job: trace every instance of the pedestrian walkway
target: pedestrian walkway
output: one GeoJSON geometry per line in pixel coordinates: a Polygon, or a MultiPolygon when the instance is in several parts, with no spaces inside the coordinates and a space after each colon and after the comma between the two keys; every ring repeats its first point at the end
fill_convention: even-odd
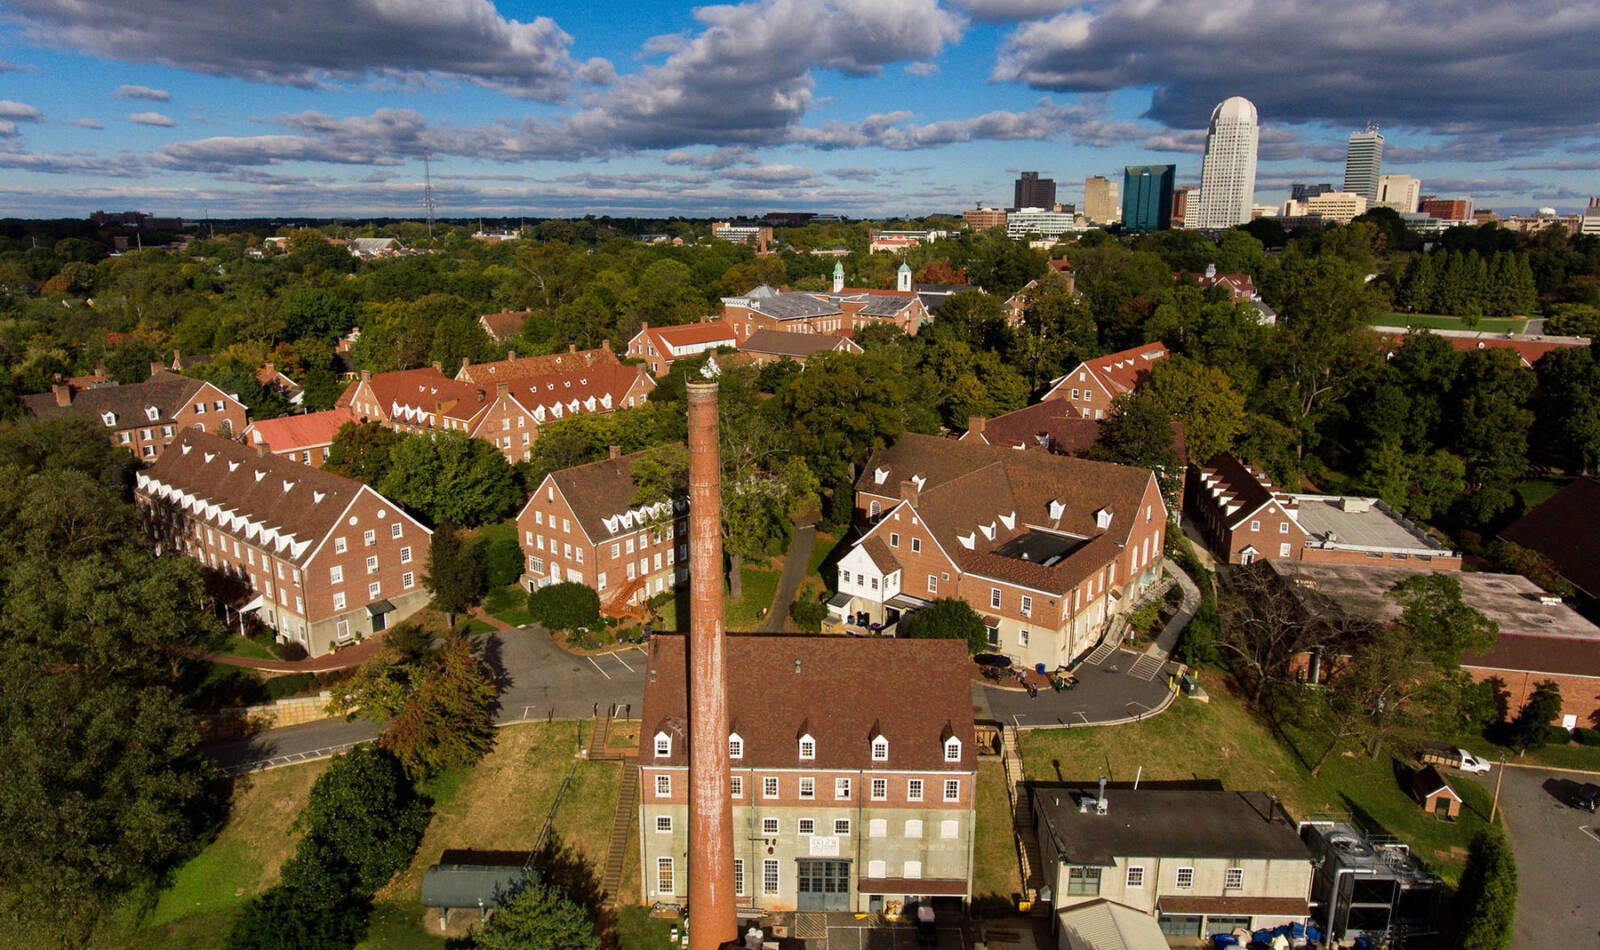
{"type": "Polygon", "coordinates": [[[1002,742],[1001,757],[1005,775],[1024,896],[1028,900],[1036,900],[1042,882],[1041,851],[1031,811],[1031,801],[1026,790],[1025,777],[1020,751],[1017,745],[1017,730],[1014,725],[1006,724],[1002,728],[1002,742]]]}
{"type": "Polygon", "coordinates": [[[360,642],[320,656],[294,661],[256,658],[217,653],[202,654],[200,658],[210,662],[264,672],[283,673],[320,673],[357,667],[383,650],[385,631],[367,637],[360,642]]]}
{"type": "Polygon", "coordinates": [[[815,529],[812,524],[796,527],[785,555],[784,566],[774,601],[761,629],[761,633],[783,633],[789,625],[789,608],[794,601],[805,578],[815,538],[815,529]]]}
{"type": "Polygon", "coordinates": [[[1170,658],[1179,638],[1199,608],[1202,597],[1200,590],[1193,580],[1170,560],[1163,563],[1163,570],[1178,583],[1182,591],[1182,597],[1178,611],[1169,621],[1161,633],[1146,651],[1147,655],[1158,659],[1162,665],[1170,658]]]}

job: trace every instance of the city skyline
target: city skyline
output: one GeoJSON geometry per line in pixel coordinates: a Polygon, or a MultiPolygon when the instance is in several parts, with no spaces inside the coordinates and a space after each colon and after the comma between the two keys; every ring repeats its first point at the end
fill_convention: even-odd
{"type": "Polygon", "coordinates": [[[99,208],[197,216],[421,214],[424,150],[431,154],[435,198],[441,216],[619,214],[703,216],[806,209],[858,216],[918,214],[1006,204],[1022,169],[1059,181],[1058,202],[1083,205],[1083,180],[1137,164],[1176,164],[1178,184],[1198,184],[1209,109],[1232,95],[1251,99],[1261,112],[1256,202],[1280,204],[1292,181],[1340,181],[1348,136],[1373,120],[1385,129],[1385,169],[1421,178],[1427,191],[1503,211],[1582,207],[1600,188],[1598,85],[1582,47],[1585,16],[1600,27],[1600,11],[1565,10],[1561,19],[1485,6],[1457,12],[1447,36],[1435,36],[1429,10],[1390,2],[1326,30],[1288,29],[1316,19],[1311,8],[1235,9],[1202,18],[1187,0],[1081,7],[1049,0],[885,0],[768,0],[696,9],[637,2],[624,11],[449,0],[419,13],[361,0],[337,23],[313,3],[281,3],[246,37],[236,21],[264,15],[225,2],[203,11],[169,0],[130,9],[99,0],[0,0],[0,214],[77,216],[99,208]],[[1504,68],[1492,74],[1458,50],[1493,49],[1504,68]],[[1312,74],[1303,63],[1336,61],[1352,67],[1312,74]]]}

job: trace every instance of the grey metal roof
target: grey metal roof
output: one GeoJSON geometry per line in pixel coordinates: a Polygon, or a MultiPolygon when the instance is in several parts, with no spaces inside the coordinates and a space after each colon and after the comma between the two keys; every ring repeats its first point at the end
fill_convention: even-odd
{"type": "Polygon", "coordinates": [[[878,295],[873,295],[869,299],[865,307],[859,312],[864,315],[875,316],[893,316],[901,312],[916,298],[878,295]]]}
{"type": "Polygon", "coordinates": [[[840,307],[835,303],[820,297],[805,293],[786,292],[759,297],[753,295],[749,297],[751,309],[777,319],[800,319],[841,313],[840,307]]]}

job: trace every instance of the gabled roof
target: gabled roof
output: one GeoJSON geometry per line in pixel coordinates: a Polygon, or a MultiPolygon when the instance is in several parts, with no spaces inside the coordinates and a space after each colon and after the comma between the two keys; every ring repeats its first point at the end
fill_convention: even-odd
{"type": "MultiPolygon", "coordinates": [[[[547,476],[564,498],[581,527],[590,540],[597,543],[615,534],[639,529],[653,522],[654,516],[665,513],[659,509],[651,511],[651,506],[636,504],[632,501],[638,488],[632,473],[632,464],[647,453],[637,452],[556,471],[547,476]]],[[[537,491],[529,504],[538,498],[537,491]]]]}
{"type": "MultiPolygon", "coordinates": [[[[962,441],[981,441],[988,444],[1021,449],[1041,448],[1064,455],[1083,455],[1094,446],[1103,420],[1085,418],[1068,402],[1057,399],[1047,399],[1038,403],[982,421],[982,432],[971,430],[961,436],[962,441]]],[[[1181,463],[1186,457],[1182,423],[1173,421],[1173,449],[1181,463]]]]}
{"type": "MultiPolygon", "coordinates": [[[[440,413],[457,417],[469,408],[476,412],[486,399],[487,393],[483,387],[450,379],[435,367],[422,368],[374,374],[365,380],[372,392],[377,403],[386,414],[415,422],[421,415],[440,413]]],[[[357,389],[362,381],[358,380],[347,389],[338,402],[338,406],[349,406],[357,389]]]]}
{"type": "Polygon", "coordinates": [[[1425,800],[1442,791],[1457,801],[1462,801],[1461,797],[1453,788],[1434,765],[1430,764],[1420,769],[1413,775],[1412,784],[1412,791],[1419,800],[1425,800]]]}
{"type": "MultiPolygon", "coordinates": [[[[1166,347],[1160,341],[1148,344],[1089,360],[1083,364],[1108,388],[1112,397],[1136,389],[1148,379],[1153,364],[1169,355],[1166,347]]],[[[1054,381],[1058,384],[1074,376],[1076,370],[1054,381]]]]}
{"type": "MultiPolygon", "coordinates": [[[[1229,453],[1222,453],[1200,469],[1202,491],[1206,492],[1223,515],[1229,528],[1235,528],[1277,496],[1266,475],[1255,472],[1229,453]]],[[[1291,504],[1284,501],[1286,511],[1291,504]]]]}
{"type": "Polygon", "coordinates": [[[774,330],[762,329],[754,332],[738,349],[742,352],[805,359],[823,351],[861,353],[861,348],[851,340],[840,336],[796,333],[774,330]]]}
{"type": "Polygon", "coordinates": [[[646,336],[656,348],[658,357],[670,360],[678,356],[672,351],[676,347],[702,347],[708,344],[725,344],[729,346],[737,346],[737,335],[729,324],[717,320],[704,322],[662,327],[650,326],[641,330],[640,334],[646,336]]]}
{"type": "Polygon", "coordinates": [[[115,413],[114,426],[119,428],[173,422],[176,413],[182,410],[207,383],[163,370],[152,373],[144,383],[96,386],[74,392],[69,406],[59,406],[54,392],[23,396],[23,402],[38,419],[89,417],[101,423],[106,412],[115,413]],[[146,409],[153,406],[157,409],[157,419],[149,419],[146,409]]]}
{"type": "Polygon", "coordinates": [[[937,541],[964,571],[1049,592],[1064,592],[1114,558],[1142,517],[1141,504],[1154,475],[1149,470],[1040,452],[1028,452],[909,433],[891,448],[874,451],[856,482],[855,491],[895,498],[905,480],[920,484],[915,509],[937,541]],[[1068,553],[1048,564],[998,551],[1009,543],[1034,532],[1078,542],[1068,553]],[[1112,515],[1108,529],[1098,526],[1097,511],[1112,515]]]}
{"type": "Polygon", "coordinates": [[[1563,577],[1575,586],[1592,596],[1600,596],[1600,559],[1595,556],[1594,540],[1600,533],[1600,482],[1579,477],[1501,532],[1502,538],[1538,552],[1549,558],[1563,577]]]}
{"type": "Polygon", "coordinates": [[[655,387],[654,380],[644,373],[641,366],[627,366],[614,362],[598,362],[589,367],[529,377],[515,378],[506,383],[508,395],[520,405],[539,423],[551,422],[577,414],[609,411],[620,408],[630,389],[637,383],[642,383],[647,391],[655,387]]]}
{"type": "Polygon", "coordinates": [[[479,316],[480,323],[491,338],[498,343],[502,343],[515,337],[519,334],[527,317],[531,315],[530,309],[521,311],[505,311],[479,316]]]}
{"type": "MultiPolygon", "coordinates": [[[[335,528],[347,507],[366,487],[363,483],[256,450],[216,436],[186,428],[151,467],[137,476],[139,492],[182,505],[205,521],[269,547],[276,545],[280,556],[303,565],[321,541],[335,528]]],[[[406,517],[391,505],[393,517],[406,517]]]]}
{"type": "MultiPolygon", "coordinates": [[[[819,770],[852,769],[971,771],[977,766],[966,644],[951,640],[736,635],[726,637],[726,677],[729,718],[744,741],[741,767],[799,767],[797,736],[803,722],[816,741],[815,758],[805,763],[819,770]],[[961,742],[961,761],[945,763],[942,735],[947,726],[961,742]],[[888,740],[888,761],[873,763],[870,748],[874,727],[888,740]]],[[[659,634],[650,640],[639,762],[643,765],[685,766],[688,762],[685,637],[659,634]],[[674,738],[670,757],[654,756],[654,736],[662,730],[674,738]]]]}
{"type": "Polygon", "coordinates": [[[620,362],[608,346],[598,348],[535,356],[512,357],[505,360],[473,364],[463,364],[454,377],[459,381],[486,384],[522,377],[539,376],[607,363],[616,364],[620,362]]]}
{"type": "Polygon", "coordinates": [[[347,408],[337,408],[332,410],[253,421],[244,432],[251,444],[265,444],[272,452],[282,452],[330,444],[342,425],[357,421],[355,414],[347,408]]]}

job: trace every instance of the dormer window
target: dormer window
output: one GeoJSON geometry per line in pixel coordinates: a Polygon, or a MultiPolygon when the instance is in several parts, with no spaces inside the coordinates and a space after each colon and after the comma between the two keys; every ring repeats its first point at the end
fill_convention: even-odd
{"type": "Polygon", "coordinates": [[[111,411],[107,411],[102,414],[103,423],[108,427],[113,427],[116,425],[117,419],[116,413],[111,411]]]}
{"type": "Polygon", "coordinates": [[[731,759],[742,759],[743,755],[743,738],[736,733],[729,736],[729,755],[731,759]]]}
{"type": "Polygon", "coordinates": [[[872,761],[879,762],[887,761],[888,757],[888,742],[886,737],[880,735],[873,739],[871,745],[871,755],[872,761]]]}
{"type": "Polygon", "coordinates": [[[815,760],[816,744],[814,739],[809,733],[800,737],[798,741],[798,752],[800,760],[815,760]]]}
{"type": "Polygon", "coordinates": [[[952,737],[944,742],[944,762],[959,762],[961,759],[961,743],[959,739],[952,737]]]}
{"type": "Polygon", "coordinates": [[[655,756],[659,758],[670,757],[672,742],[671,738],[666,732],[658,732],[654,739],[654,748],[655,756]]]}
{"type": "Polygon", "coordinates": [[[160,414],[159,409],[155,406],[147,406],[145,410],[148,421],[158,421],[160,414]]]}

